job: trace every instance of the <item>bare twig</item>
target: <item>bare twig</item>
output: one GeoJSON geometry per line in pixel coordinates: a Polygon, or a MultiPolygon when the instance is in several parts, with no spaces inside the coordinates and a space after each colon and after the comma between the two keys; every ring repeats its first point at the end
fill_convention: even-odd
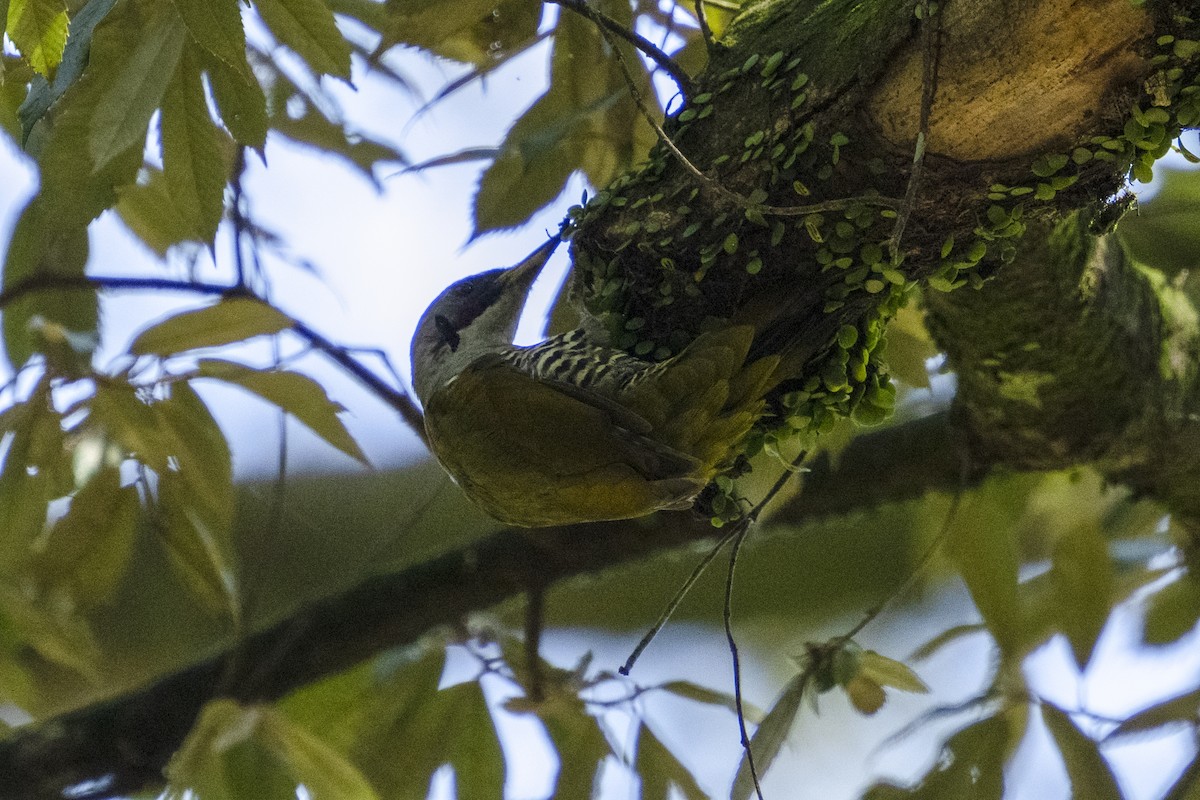
{"type": "MultiPolygon", "coordinates": [[[[741,547],[749,531],[749,525],[740,526],[733,541],[726,580],[723,614],[723,621],[726,638],[731,657],[733,677],[735,706],[741,744],[746,756],[746,760],[758,800],[763,800],[759,777],[755,763],[749,735],[747,731],[743,702],[740,657],[732,626],[732,601],[736,564],[741,547]]],[[[791,476],[789,472],[784,475],[783,480],[791,476]]]]}
{"type": "Polygon", "coordinates": [[[937,55],[937,43],[936,39],[938,12],[931,12],[930,0],[921,0],[919,7],[922,12],[921,40],[923,51],[923,65],[922,94],[918,132],[914,149],[912,166],[903,201],[899,208],[889,243],[893,264],[898,265],[901,260],[900,245],[908,220],[914,208],[922,174],[928,137],[930,114],[936,91],[937,55]]]}
{"type": "Polygon", "coordinates": [[[708,22],[703,0],[695,0],[694,8],[701,34],[707,51],[711,54],[715,39],[711,28],[708,22]]]}
{"type": "MultiPolygon", "coordinates": [[[[83,276],[48,273],[38,273],[25,280],[20,281],[0,292],[0,309],[20,298],[33,293],[55,290],[93,290],[97,288],[118,291],[171,291],[218,297],[242,297],[269,305],[268,301],[243,287],[194,281],[147,277],[83,276]]],[[[291,330],[310,345],[343,368],[380,399],[395,409],[410,428],[425,442],[422,414],[404,391],[389,384],[348,353],[346,348],[337,345],[300,321],[292,319],[291,330]]]]}
{"type": "Polygon", "coordinates": [[[617,671],[621,674],[627,676],[642,653],[662,629],[691,589],[724,546],[739,537],[757,520],[762,511],[779,493],[807,455],[806,451],[799,454],[761,500],[727,532],[717,542],[702,559],[674,595],[656,621],[638,643],[627,660],[617,671]]]}

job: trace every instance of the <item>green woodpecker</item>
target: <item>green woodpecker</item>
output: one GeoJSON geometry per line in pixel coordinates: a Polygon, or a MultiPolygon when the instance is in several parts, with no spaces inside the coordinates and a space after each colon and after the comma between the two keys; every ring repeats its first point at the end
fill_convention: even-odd
{"type": "Polygon", "coordinates": [[[728,467],[755,421],[762,415],[764,391],[776,382],[777,355],[746,362],[755,330],[749,325],[734,325],[701,335],[676,356],[655,364],[599,343],[583,327],[526,348],[512,342],[529,288],[558,244],[555,237],[517,266],[466,277],[445,290],[423,314],[412,344],[412,380],[425,411],[425,426],[433,452],[464,491],[493,517],[513,525],[531,527],[639,517],[664,509],[686,509],[721,469],[728,467]]]}

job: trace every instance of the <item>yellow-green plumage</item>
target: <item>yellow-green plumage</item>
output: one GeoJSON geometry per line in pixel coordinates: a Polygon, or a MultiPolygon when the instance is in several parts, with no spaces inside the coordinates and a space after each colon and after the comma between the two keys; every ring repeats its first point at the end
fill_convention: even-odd
{"type": "Polygon", "coordinates": [[[465,491],[496,518],[515,525],[536,526],[637,517],[659,510],[686,508],[703,487],[728,463],[762,411],[764,395],[779,360],[773,356],[745,364],[754,332],[750,326],[735,326],[701,335],[677,357],[656,365],[638,362],[637,374],[628,373],[635,359],[627,359],[623,371],[585,387],[512,364],[531,360],[485,354],[427,399],[426,426],[434,451],[465,491]]]}

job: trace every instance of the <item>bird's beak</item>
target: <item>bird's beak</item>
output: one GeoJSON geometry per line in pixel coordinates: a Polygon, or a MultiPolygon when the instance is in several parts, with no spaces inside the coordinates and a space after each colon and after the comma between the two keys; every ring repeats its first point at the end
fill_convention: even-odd
{"type": "Polygon", "coordinates": [[[527,292],[540,273],[543,268],[562,241],[560,236],[555,235],[544,244],[519,263],[500,275],[499,279],[506,287],[512,287],[523,293],[527,292]]]}

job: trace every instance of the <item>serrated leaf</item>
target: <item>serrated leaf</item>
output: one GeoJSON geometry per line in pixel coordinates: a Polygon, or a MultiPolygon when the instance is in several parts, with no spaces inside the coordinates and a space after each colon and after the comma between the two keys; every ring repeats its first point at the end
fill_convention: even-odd
{"type": "Polygon", "coordinates": [[[929,693],[929,688],[911,668],[902,662],[886,657],[872,650],[861,651],[858,657],[858,670],[860,674],[883,686],[888,686],[903,691],[915,693],[929,693]]]}
{"type": "Polygon", "coordinates": [[[95,472],[85,485],[76,493],[67,512],[53,525],[44,541],[39,543],[34,566],[39,581],[50,586],[60,585],[66,587],[75,601],[85,607],[94,606],[108,599],[125,573],[132,550],[140,509],[139,497],[134,487],[121,487],[119,468],[106,465],[95,472]]]}
{"type": "Polygon", "coordinates": [[[642,724],[638,733],[635,769],[641,783],[641,800],[671,800],[674,796],[671,791],[672,785],[688,800],[705,800],[709,797],[700,788],[692,774],[658,738],[648,726],[642,724]]]}
{"type": "Polygon", "coordinates": [[[222,122],[238,143],[254,148],[262,154],[265,144],[268,126],[265,94],[257,79],[247,80],[234,70],[215,57],[208,57],[206,61],[206,68],[215,102],[222,122]]]}
{"type": "Polygon", "coordinates": [[[1110,767],[1101,754],[1096,742],[1082,733],[1066,713],[1049,703],[1043,702],[1041,706],[1042,715],[1046,725],[1057,744],[1070,782],[1072,800],[1123,800],[1123,796],[1110,767]]]}
{"type": "Polygon", "coordinates": [[[162,6],[146,26],[132,49],[126,56],[115,79],[103,92],[93,113],[87,143],[94,171],[99,171],[120,154],[144,142],[151,117],[160,104],[179,63],[188,31],[173,6],[162,6]]]}
{"type": "MultiPolygon", "coordinates": [[[[29,136],[33,126],[46,112],[80,77],[88,61],[93,32],[96,26],[109,12],[117,0],[89,0],[70,21],[69,34],[62,55],[62,60],[50,81],[39,75],[32,82],[28,93],[17,112],[21,125],[21,140],[23,144],[29,136]]],[[[1,11],[4,4],[0,4],[1,11]]]]}
{"type": "Polygon", "coordinates": [[[200,375],[240,386],[292,415],[331,445],[364,464],[369,463],[360,448],[337,415],[343,408],[330,399],[322,386],[312,379],[299,373],[283,370],[256,370],[237,363],[218,359],[202,359],[198,365],[200,375]]]}
{"type": "Polygon", "coordinates": [[[69,22],[65,0],[9,0],[7,12],[7,34],[29,64],[40,74],[48,78],[61,61],[67,38],[69,22]]]}
{"type": "MultiPolygon", "coordinates": [[[[803,700],[811,690],[811,676],[806,672],[801,672],[790,679],[752,736],[750,746],[753,753],[756,770],[760,778],[766,773],[778,755],[792,727],[803,700]]],[[[748,761],[744,753],[736,774],[731,792],[732,800],[748,800],[755,795],[754,784],[748,761]]]]}
{"type": "Polygon", "coordinates": [[[328,74],[350,80],[350,46],[336,26],[332,12],[322,0],[256,0],[256,7],[263,20],[276,38],[284,45],[295,52],[317,74],[328,74]]]}
{"type": "Polygon", "coordinates": [[[130,346],[130,352],[135,355],[151,355],[168,356],[194,349],[218,347],[244,341],[258,336],[273,335],[289,328],[293,323],[292,319],[269,304],[246,298],[232,297],[200,309],[182,312],[154,324],[139,334],[130,346]]]}
{"type": "Polygon", "coordinates": [[[193,238],[211,246],[224,211],[224,192],[232,167],[233,147],[225,133],[216,126],[209,113],[205,89],[202,83],[199,62],[188,47],[184,50],[177,69],[163,96],[160,123],[163,165],[163,172],[173,203],[188,226],[193,238]]]}
{"type": "Polygon", "coordinates": [[[1194,727],[1200,711],[1200,687],[1152,705],[1128,717],[1109,733],[1106,739],[1123,739],[1134,735],[1161,731],[1165,728],[1179,726],[1194,727]]]}
{"type": "Polygon", "coordinates": [[[1106,542],[1097,522],[1080,521],[1062,534],[1053,547],[1051,572],[1058,613],[1058,627],[1066,635],[1078,668],[1083,671],[1089,662],[1098,639],[1108,619],[1113,599],[1113,569],[1106,542]]]}
{"type": "Polygon", "coordinates": [[[142,182],[127,184],[117,189],[117,203],[115,209],[123,222],[138,239],[161,258],[165,258],[170,247],[185,241],[193,236],[193,229],[185,219],[171,194],[165,177],[161,171],[149,166],[142,182]]]}
{"type": "Polygon", "coordinates": [[[239,0],[173,0],[175,6],[196,43],[231,69],[247,83],[255,80],[247,60],[245,35],[239,0]]]}
{"type": "Polygon", "coordinates": [[[1023,628],[1018,591],[1018,556],[1011,526],[998,524],[979,513],[982,508],[967,500],[960,507],[946,544],[947,553],[954,562],[986,624],[1002,651],[1009,656],[1016,655],[1022,641],[1023,628]]]}

